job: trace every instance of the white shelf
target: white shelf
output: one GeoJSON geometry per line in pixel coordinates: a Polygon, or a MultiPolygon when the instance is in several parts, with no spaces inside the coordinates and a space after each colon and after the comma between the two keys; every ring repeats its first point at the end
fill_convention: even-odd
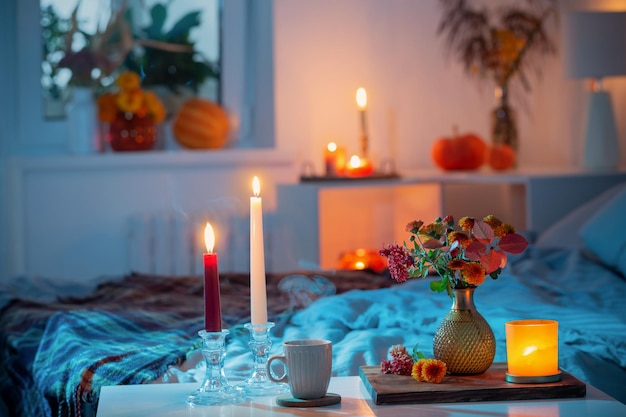
{"type": "Polygon", "coordinates": [[[11,159],[12,163],[18,165],[20,169],[31,171],[41,170],[124,169],[177,168],[202,167],[230,167],[235,168],[241,166],[248,167],[258,165],[269,166],[293,164],[295,158],[292,153],[270,149],[222,149],[220,150],[208,150],[188,151],[184,150],[166,151],[126,152],[83,155],[53,156],[32,156],[16,157],[11,159]]]}

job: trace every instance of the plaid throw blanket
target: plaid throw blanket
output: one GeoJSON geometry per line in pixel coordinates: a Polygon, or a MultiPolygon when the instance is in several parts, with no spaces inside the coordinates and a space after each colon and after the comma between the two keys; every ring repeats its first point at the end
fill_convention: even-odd
{"type": "MultiPolygon", "coordinates": [[[[86,416],[95,414],[100,387],[107,385],[144,383],[159,379],[171,365],[178,366],[202,344],[196,333],[203,327],[203,280],[198,277],[164,277],[133,274],[118,280],[102,284],[89,296],[82,298],[60,298],[54,303],[40,303],[23,299],[13,300],[0,314],[0,358],[3,365],[0,369],[0,392],[14,417],[86,416]]],[[[394,283],[388,277],[362,272],[347,271],[333,276],[271,275],[267,276],[268,315],[275,322],[320,297],[349,290],[379,288],[394,283]]],[[[247,274],[221,274],[222,318],[227,329],[250,321],[249,278],[247,274]]]]}

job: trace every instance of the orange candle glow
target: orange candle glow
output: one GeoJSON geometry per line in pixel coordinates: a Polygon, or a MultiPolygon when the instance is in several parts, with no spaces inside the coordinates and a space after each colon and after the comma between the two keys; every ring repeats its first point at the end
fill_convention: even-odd
{"type": "Polygon", "coordinates": [[[518,320],[505,323],[507,356],[508,366],[507,381],[512,382],[552,382],[560,379],[560,373],[558,367],[558,322],[553,320],[518,320]],[[523,380],[529,377],[528,381],[523,380]]]}
{"type": "Polygon", "coordinates": [[[363,158],[356,155],[353,155],[350,159],[346,168],[346,172],[348,176],[357,177],[369,176],[369,175],[373,174],[374,170],[372,163],[366,158],[363,158]]]}
{"type": "Polygon", "coordinates": [[[324,155],[326,175],[331,176],[340,176],[344,174],[346,162],[345,159],[345,149],[339,146],[334,142],[330,142],[327,146],[324,155]]]}

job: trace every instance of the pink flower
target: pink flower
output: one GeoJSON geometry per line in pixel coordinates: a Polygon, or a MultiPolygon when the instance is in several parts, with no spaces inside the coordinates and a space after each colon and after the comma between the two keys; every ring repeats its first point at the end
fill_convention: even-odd
{"type": "Polygon", "coordinates": [[[388,259],[389,269],[392,278],[399,283],[407,281],[409,277],[409,268],[415,265],[413,259],[406,249],[396,244],[391,244],[382,249],[378,253],[388,259]]]}

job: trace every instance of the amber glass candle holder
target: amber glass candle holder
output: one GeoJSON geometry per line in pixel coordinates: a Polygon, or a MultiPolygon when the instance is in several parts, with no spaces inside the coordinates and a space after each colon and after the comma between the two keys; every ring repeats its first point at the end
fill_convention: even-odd
{"type": "Polygon", "coordinates": [[[558,322],[553,320],[518,320],[505,323],[508,372],[504,375],[507,382],[516,383],[542,383],[555,382],[561,380],[561,374],[558,367],[558,322]]]}

